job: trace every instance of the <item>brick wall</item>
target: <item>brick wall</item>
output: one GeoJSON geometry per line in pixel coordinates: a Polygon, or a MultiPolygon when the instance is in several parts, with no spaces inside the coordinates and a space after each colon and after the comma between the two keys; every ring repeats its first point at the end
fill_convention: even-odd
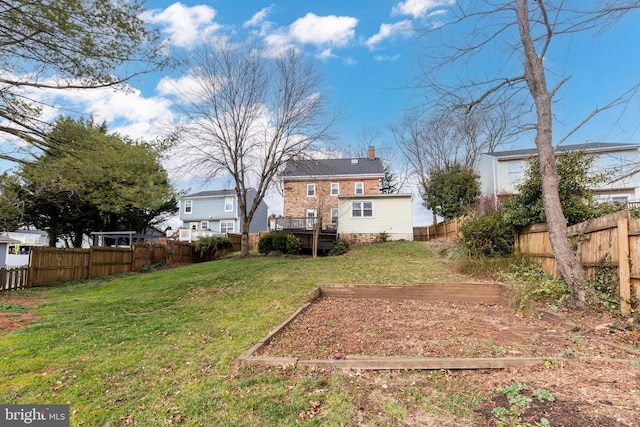
{"type": "Polygon", "coordinates": [[[364,182],[364,194],[379,194],[379,179],[342,179],[344,180],[290,181],[285,182],[283,195],[284,201],[283,215],[286,217],[305,217],[308,209],[316,209],[317,213],[322,214],[324,226],[330,224],[330,216],[331,208],[338,208],[338,200],[336,196],[330,196],[331,183],[335,182],[339,183],[339,194],[344,195],[355,194],[355,182],[364,182]],[[306,197],[307,184],[316,183],[316,197],[306,197]]]}

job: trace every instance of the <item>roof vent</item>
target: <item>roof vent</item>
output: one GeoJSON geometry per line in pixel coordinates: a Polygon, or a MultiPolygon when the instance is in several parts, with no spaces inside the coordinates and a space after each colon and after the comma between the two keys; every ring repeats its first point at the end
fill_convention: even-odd
{"type": "Polygon", "coordinates": [[[354,164],[358,164],[358,159],[351,159],[351,163],[354,164]]]}

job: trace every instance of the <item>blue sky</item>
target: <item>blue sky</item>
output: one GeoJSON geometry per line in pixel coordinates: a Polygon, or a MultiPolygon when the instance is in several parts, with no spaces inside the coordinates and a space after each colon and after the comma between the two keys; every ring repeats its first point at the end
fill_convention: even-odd
{"type": "MultiPolygon", "coordinates": [[[[274,54],[282,48],[297,47],[316,63],[323,77],[323,88],[333,109],[342,111],[342,117],[336,129],[339,143],[347,149],[355,145],[364,128],[381,131],[375,145],[391,147],[386,153],[397,162],[402,161],[392,146],[393,138],[387,127],[400,119],[405,110],[422,101],[420,93],[409,88],[418,71],[418,57],[432,47],[430,40],[420,39],[412,29],[439,25],[453,19],[449,7],[456,7],[456,0],[338,0],[304,1],[299,0],[245,1],[215,0],[205,1],[185,0],[181,2],[154,0],[147,2],[146,19],[159,30],[173,52],[184,55],[209,38],[229,38],[239,41],[252,37],[263,42],[265,55],[274,54]]],[[[619,23],[617,27],[596,38],[591,35],[577,35],[554,45],[545,60],[550,72],[550,81],[572,75],[559,94],[556,109],[559,119],[556,135],[580,122],[593,108],[603,105],[640,79],[640,14],[635,12],[619,23]]],[[[172,95],[163,82],[179,80],[183,71],[171,70],[160,74],[147,75],[130,83],[133,89],[126,94],[109,90],[47,95],[53,103],[73,105],[73,109],[107,121],[109,130],[148,140],[166,133],[170,122],[176,119],[172,105],[172,95]]],[[[619,111],[606,114],[572,137],[568,143],[581,143],[587,141],[640,142],[638,106],[637,102],[627,110],[625,118],[619,122],[619,111]]],[[[475,69],[499,67],[511,53],[508,49],[498,48],[486,52],[468,69],[455,70],[443,80],[469,77],[475,69]]],[[[530,133],[504,149],[533,146],[530,133]]],[[[58,115],[60,111],[48,111],[51,119],[58,115]]],[[[178,182],[178,190],[188,184],[178,182]]],[[[453,38],[448,43],[458,42],[453,38]]]]}

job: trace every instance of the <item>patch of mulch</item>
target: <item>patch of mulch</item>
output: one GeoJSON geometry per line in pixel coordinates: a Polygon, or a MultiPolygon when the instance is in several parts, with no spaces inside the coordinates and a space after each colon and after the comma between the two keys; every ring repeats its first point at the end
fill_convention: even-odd
{"type": "Polygon", "coordinates": [[[0,311],[0,336],[4,335],[14,330],[19,329],[38,319],[39,316],[28,310],[38,304],[38,301],[32,297],[25,296],[15,291],[4,291],[0,293],[0,303],[4,303],[3,305],[14,307],[24,307],[25,311],[0,311]]]}
{"type": "MultiPolygon", "coordinates": [[[[520,421],[534,423],[544,417],[554,426],[576,427],[591,426],[640,426],[640,359],[603,341],[636,351],[640,349],[640,339],[637,326],[606,312],[576,312],[566,309],[555,309],[566,321],[552,323],[496,305],[463,303],[335,298],[320,298],[300,314],[257,355],[316,359],[347,358],[351,355],[409,357],[550,357],[548,365],[497,370],[451,371],[451,383],[463,390],[480,389],[487,400],[477,411],[478,421],[433,419],[433,414],[417,412],[396,425],[473,425],[493,427],[496,423],[491,411],[495,407],[507,405],[505,396],[498,390],[515,382],[525,383],[529,390],[542,389],[549,391],[556,399],[552,402],[536,402],[522,414],[520,421]]],[[[394,397],[391,390],[411,387],[398,378],[398,386],[387,376],[384,390],[361,396],[363,423],[380,402],[394,397]]],[[[383,372],[356,373],[358,382],[369,376],[368,384],[376,383],[383,372]]],[[[425,373],[415,372],[410,378],[423,378],[425,373]]],[[[432,387],[427,381],[422,387],[432,387]]]]}
{"type": "Polygon", "coordinates": [[[267,356],[294,357],[309,359],[324,359],[347,355],[429,357],[559,357],[573,358],[583,356],[596,357],[623,358],[629,357],[623,350],[604,344],[602,340],[611,341],[623,346],[640,347],[638,330],[606,313],[592,313],[569,319],[576,327],[569,330],[562,324],[549,322],[498,305],[400,300],[388,300],[336,298],[320,298],[297,317],[258,354],[267,356]]]}

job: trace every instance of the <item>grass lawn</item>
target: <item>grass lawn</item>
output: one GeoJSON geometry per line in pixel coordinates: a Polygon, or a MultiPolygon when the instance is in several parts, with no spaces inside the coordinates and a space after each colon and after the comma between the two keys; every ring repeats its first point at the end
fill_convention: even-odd
{"type": "MultiPolygon", "coordinates": [[[[300,306],[317,283],[381,283],[410,284],[417,280],[443,282],[461,279],[450,270],[447,260],[436,257],[423,242],[391,242],[360,247],[340,257],[308,258],[280,258],[258,257],[241,260],[233,258],[145,274],[62,284],[18,292],[39,302],[32,310],[41,318],[24,328],[0,337],[0,403],[69,403],[72,426],[112,426],[123,425],[156,426],[175,424],[187,426],[240,425],[270,426],[297,425],[355,425],[363,407],[362,396],[374,385],[337,372],[269,369],[237,366],[236,358],[300,306]]],[[[480,398],[473,391],[442,388],[442,395],[409,386],[381,399],[366,425],[388,425],[414,411],[458,413],[463,418],[480,398]]],[[[445,385],[444,374],[422,373],[422,380],[445,385]]]]}

